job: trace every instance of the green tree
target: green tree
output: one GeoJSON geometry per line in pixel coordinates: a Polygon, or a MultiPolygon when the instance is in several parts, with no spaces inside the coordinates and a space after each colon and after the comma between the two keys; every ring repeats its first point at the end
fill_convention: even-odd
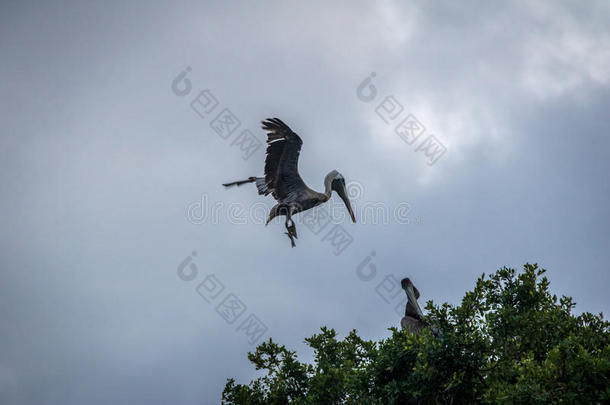
{"type": "Polygon", "coordinates": [[[314,365],[299,362],[295,353],[271,340],[260,345],[247,357],[264,375],[246,385],[241,385],[229,378],[222,396],[223,404],[231,405],[286,404],[316,405],[347,404],[377,404],[502,403],[511,404],[554,403],[581,404],[610,403],[610,325],[601,314],[572,314],[575,303],[568,297],[558,298],[549,292],[549,282],[537,265],[526,264],[522,273],[506,267],[487,277],[483,274],[472,291],[467,292],[458,306],[428,302],[426,321],[441,328],[442,336],[436,339],[428,329],[417,335],[390,327],[392,335],[380,342],[364,341],[353,330],[344,340],[338,339],[335,330],[323,327],[320,333],[304,340],[314,350],[314,365]]]}

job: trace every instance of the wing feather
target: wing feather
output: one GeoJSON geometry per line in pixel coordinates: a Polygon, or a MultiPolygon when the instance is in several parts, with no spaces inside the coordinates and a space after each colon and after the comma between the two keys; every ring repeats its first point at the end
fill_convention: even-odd
{"type": "Polygon", "coordinates": [[[302,143],[301,138],[295,133],[283,122],[277,118],[272,118],[262,121],[262,128],[268,132],[267,139],[267,146],[265,166],[265,184],[276,200],[281,201],[289,200],[296,197],[297,192],[306,187],[298,172],[298,160],[302,143]]]}

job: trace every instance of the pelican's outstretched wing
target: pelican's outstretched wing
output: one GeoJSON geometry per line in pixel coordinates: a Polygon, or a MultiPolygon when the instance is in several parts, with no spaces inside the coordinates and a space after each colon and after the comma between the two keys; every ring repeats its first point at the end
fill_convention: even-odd
{"type": "Polygon", "coordinates": [[[272,193],[276,200],[285,202],[297,197],[298,191],[305,189],[306,187],[298,172],[298,160],[302,143],[301,138],[295,133],[284,123],[279,118],[271,118],[262,121],[262,128],[268,132],[266,157],[264,173],[265,175],[264,179],[267,190],[266,194],[272,193]]]}

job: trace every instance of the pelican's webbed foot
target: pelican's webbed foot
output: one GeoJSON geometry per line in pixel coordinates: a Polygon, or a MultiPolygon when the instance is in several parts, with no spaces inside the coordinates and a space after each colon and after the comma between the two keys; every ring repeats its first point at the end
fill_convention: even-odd
{"type": "Polygon", "coordinates": [[[291,218],[287,217],[285,226],[287,231],[286,234],[290,239],[292,248],[296,246],[295,243],[294,239],[298,238],[297,236],[296,229],[295,225],[291,218]]]}
{"type": "Polygon", "coordinates": [[[293,222],[291,221],[292,223],[293,224],[288,227],[287,226],[288,233],[292,235],[295,239],[298,239],[297,232],[296,233],[296,228],[293,222]]]}
{"type": "Polygon", "coordinates": [[[289,237],[291,242],[291,246],[294,247],[296,246],[293,236],[293,235],[288,232],[285,232],[285,234],[289,237]]]}

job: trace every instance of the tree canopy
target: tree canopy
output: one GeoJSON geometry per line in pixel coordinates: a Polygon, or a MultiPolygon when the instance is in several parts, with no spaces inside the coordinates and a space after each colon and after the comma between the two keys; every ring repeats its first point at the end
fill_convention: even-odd
{"type": "Polygon", "coordinates": [[[364,404],[511,403],[548,403],[589,404],[610,402],[610,324],[599,314],[584,313],[577,315],[572,313],[575,304],[570,296],[558,298],[549,291],[549,281],[537,264],[526,264],[521,272],[504,267],[487,278],[484,273],[476,282],[475,288],[464,295],[460,305],[427,303],[425,321],[441,329],[442,335],[436,339],[428,328],[418,334],[390,327],[391,336],[378,342],[362,340],[353,330],[343,339],[339,339],[335,330],[325,327],[304,341],[314,350],[314,364],[300,363],[295,352],[270,340],[259,345],[247,358],[264,374],[246,385],[236,384],[235,379],[229,379],[222,394],[222,403],[228,405],[296,404],[305,405],[364,404]]]}

